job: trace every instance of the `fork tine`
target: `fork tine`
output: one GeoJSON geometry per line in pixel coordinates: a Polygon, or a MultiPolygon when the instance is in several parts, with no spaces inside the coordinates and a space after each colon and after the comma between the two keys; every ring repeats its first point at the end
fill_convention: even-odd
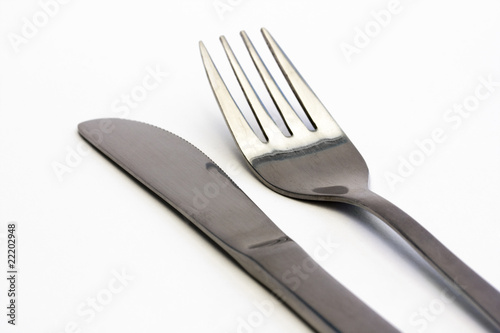
{"type": "Polygon", "coordinates": [[[275,134],[282,133],[270,117],[243,70],[234,54],[225,37],[221,35],[220,40],[234,73],[247,100],[261,130],[265,136],[268,142],[269,138],[265,132],[275,134]]]}
{"type": "Polygon", "coordinates": [[[332,126],[332,121],[336,128],[336,129],[342,133],[342,131],[338,125],[331,116],[327,110],[290,61],[270,34],[264,27],[261,31],[266,42],[281,70],[310,121],[313,126],[318,130],[318,124],[328,124],[327,126],[332,126]]]}
{"type": "Polygon", "coordinates": [[[208,79],[220,108],[221,109],[227,124],[231,131],[238,145],[247,141],[251,138],[256,142],[261,141],[251,128],[242,114],[226,86],[213,62],[204,44],[200,41],[199,46],[201,55],[208,79]]]}
{"type": "Polygon", "coordinates": [[[300,132],[307,129],[304,124],[297,115],[285,97],[259,55],[245,31],[241,31],[240,34],[251,57],[255,66],[257,69],[276,107],[288,130],[291,134],[300,132]]]}

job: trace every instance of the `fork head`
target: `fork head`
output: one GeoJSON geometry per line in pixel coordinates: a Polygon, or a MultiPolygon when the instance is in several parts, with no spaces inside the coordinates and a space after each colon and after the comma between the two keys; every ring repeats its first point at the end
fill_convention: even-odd
{"type": "Polygon", "coordinates": [[[261,32],[275,60],[313,128],[310,130],[296,113],[278,86],[245,32],[241,32],[241,36],[253,62],[264,84],[276,107],[278,113],[277,117],[281,118],[286,128],[282,131],[272,119],[252,86],[225,38],[220,39],[231,66],[255,118],[257,130],[261,131],[263,138],[259,137],[250,126],[234,100],[220,75],[203,43],[200,41],[200,51],[207,75],[216,99],[234,138],[250,166],[260,180],[275,191],[291,197],[316,200],[343,200],[350,192],[368,187],[368,169],[363,158],[308,85],[266,29],[262,28],[261,32]]]}

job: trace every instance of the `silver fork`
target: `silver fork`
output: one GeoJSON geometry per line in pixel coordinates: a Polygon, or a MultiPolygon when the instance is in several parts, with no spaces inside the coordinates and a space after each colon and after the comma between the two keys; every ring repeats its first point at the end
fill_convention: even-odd
{"type": "Polygon", "coordinates": [[[263,36],[274,58],[314,129],[308,129],[284,96],[258,54],[245,32],[241,32],[241,36],[260,75],[289,133],[285,136],[268,114],[237,60],[224,36],[220,39],[230,63],[255,117],[256,122],[264,137],[260,139],[248,124],[223,81],[204,45],[200,41],[200,50],[207,75],[217,101],[234,138],[254,173],[263,183],[278,193],[294,198],[310,200],[343,202],[366,209],[378,217],[391,227],[413,247],[422,257],[455,286],[456,292],[465,296],[485,317],[496,330],[500,330],[500,293],[464,263],[411,217],[393,204],[368,189],[368,169],[364,159],[298,72],[266,29],[261,29],[263,36]]]}

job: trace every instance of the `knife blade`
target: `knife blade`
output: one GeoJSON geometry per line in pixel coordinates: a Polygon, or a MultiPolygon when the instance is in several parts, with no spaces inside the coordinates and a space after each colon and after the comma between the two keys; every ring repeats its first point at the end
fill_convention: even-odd
{"type": "Polygon", "coordinates": [[[171,207],[183,215],[228,254],[251,276],[272,292],[314,329],[320,332],[398,332],[395,328],[321,268],[305,251],[274,224],[237,186],[210,158],[185,140],[163,129],[140,122],[114,118],[90,120],[79,124],[78,131],[85,140],[148,188],[171,207]],[[294,267],[304,267],[308,271],[299,279],[293,279],[290,275],[294,267]]]}

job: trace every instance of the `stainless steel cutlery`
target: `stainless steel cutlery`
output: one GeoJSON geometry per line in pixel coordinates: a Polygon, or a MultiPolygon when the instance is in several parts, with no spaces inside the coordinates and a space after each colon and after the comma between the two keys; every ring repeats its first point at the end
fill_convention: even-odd
{"type": "MultiPolygon", "coordinates": [[[[158,127],[134,121],[112,118],[87,121],[78,125],[79,134],[105,156],[115,163],[199,229],[223,251],[235,260],[239,266],[286,304],[314,329],[320,332],[397,332],[394,327],[332,277],[297,244],[274,224],[236,185],[211,159],[185,140],[158,127]],[[296,265],[307,263],[307,276],[297,285],[294,279],[286,278],[296,265]]],[[[500,293],[450,251],[438,240],[406,213],[368,188],[368,168],[362,156],[314,93],[267,30],[262,29],[263,36],[274,58],[303,111],[302,120],[284,95],[244,31],[241,36],[253,62],[276,108],[280,125],[276,124],[254,89],[225,38],[220,38],[226,55],[253,114],[248,119],[243,115],[202,42],[199,48],[210,85],[228,126],[237,144],[257,178],[272,190],[289,197],[313,201],[341,202],[361,207],[378,217],[394,230],[453,287],[454,291],[469,301],[495,331],[500,332],[500,293]]]]}
{"type": "Polygon", "coordinates": [[[398,332],[395,328],[361,301],[326,272],[298,245],[278,228],[228,177],[213,161],[195,147],[183,139],[157,127],[133,121],[118,119],[96,119],[79,124],[79,133],[98,150],[122,168],[197,227],[224,251],[239,263],[244,270],[276,295],[318,332],[398,332]],[[307,277],[298,284],[288,276],[294,266],[307,263],[307,277]]]}
{"type": "Polygon", "coordinates": [[[204,45],[200,43],[201,56],[212,89],[232,135],[255,175],[267,186],[280,194],[299,199],[322,201],[343,202],[364,208],[380,218],[403,238],[429,263],[481,312],[500,331],[500,293],[450,251],[437,239],[411,217],[393,204],[368,189],[368,169],[364,159],[308,85],[267,30],[262,29],[263,36],[277,64],[314,129],[309,130],[290,105],[261,59],[245,32],[241,35],[255,66],[283,121],[287,126],[284,134],[273,121],[257,95],[225,38],[221,36],[221,42],[238,81],[253,112],[258,128],[265,136],[261,140],[250,126],[232,97],[204,45]]]}

